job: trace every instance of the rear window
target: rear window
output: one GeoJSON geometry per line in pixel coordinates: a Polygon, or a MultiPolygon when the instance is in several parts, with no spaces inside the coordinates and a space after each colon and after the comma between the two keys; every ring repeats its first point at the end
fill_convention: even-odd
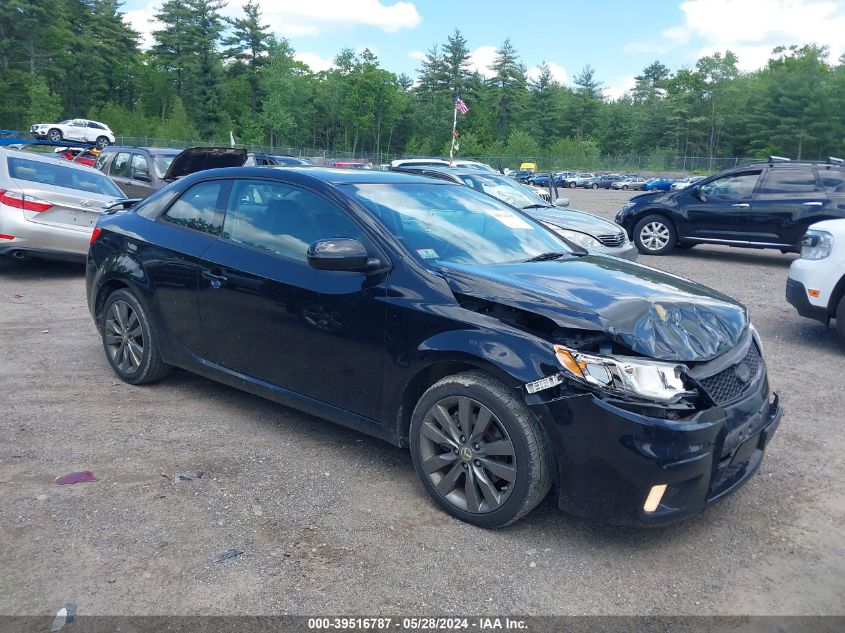
{"type": "Polygon", "coordinates": [[[8,157],[8,163],[9,173],[12,178],[65,188],[72,189],[119,198],[125,197],[113,182],[97,171],[85,169],[77,169],[56,164],[11,157],[8,157]]]}

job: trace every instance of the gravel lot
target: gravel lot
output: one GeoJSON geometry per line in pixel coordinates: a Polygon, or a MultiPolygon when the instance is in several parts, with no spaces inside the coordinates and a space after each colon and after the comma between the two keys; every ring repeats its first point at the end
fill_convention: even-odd
{"type": "MultiPolygon", "coordinates": [[[[151,387],[132,387],[118,381],[110,369],[85,304],[84,271],[79,265],[37,262],[0,264],[0,412],[0,489],[3,501],[0,517],[0,614],[53,614],[69,600],[78,603],[80,614],[533,614],[845,614],[845,455],[843,352],[831,330],[799,317],[782,296],[791,255],[716,247],[701,248],[643,262],[708,284],[745,302],[762,336],[773,388],[780,392],[787,413],[759,473],[737,494],[681,525],[649,530],[615,528],[576,519],[556,510],[552,497],[515,526],[491,533],[459,522],[436,510],[415,476],[409,453],[359,434],[183,372],[151,387]],[[99,482],[57,486],[54,477],[84,468],[96,472],[99,482]],[[219,563],[214,558],[231,547],[244,554],[219,563]],[[175,473],[195,474],[174,484],[175,473]]],[[[572,206],[612,218],[629,195],[621,191],[567,191],[572,206]]]]}

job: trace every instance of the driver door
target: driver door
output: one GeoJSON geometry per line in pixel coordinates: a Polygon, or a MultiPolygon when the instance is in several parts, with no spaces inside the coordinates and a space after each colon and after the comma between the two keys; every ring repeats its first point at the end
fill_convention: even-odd
{"type": "Polygon", "coordinates": [[[386,274],[372,276],[363,273],[314,270],[307,264],[306,249],[317,240],[338,237],[355,238],[374,250],[355,220],[345,211],[318,194],[278,181],[235,179],[230,194],[221,238],[203,254],[199,296],[200,317],[205,335],[202,356],[214,364],[261,381],[377,420],[380,416],[382,375],[384,354],[387,281],[386,274]]]}
{"type": "Polygon", "coordinates": [[[697,187],[689,187],[684,190],[684,195],[687,199],[685,206],[690,227],[687,235],[691,237],[724,241],[747,241],[749,233],[753,230],[751,212],[754,193],[762,170],[757,169],[735,173],[711,180],[697,187]]]}

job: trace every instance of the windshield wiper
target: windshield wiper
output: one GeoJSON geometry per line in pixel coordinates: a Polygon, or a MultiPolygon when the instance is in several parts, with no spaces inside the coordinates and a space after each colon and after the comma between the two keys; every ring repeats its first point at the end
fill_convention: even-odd
{"type": "Polygon", "coordinates": [[[522,207],[523,211],[525,209],[544,208],[546,208],[550,205],[542,204],[531,204],[522,207]]]}
{"type": "Polygon", "coordinates": [[[572,254],[567,252],[545,252],[523,261],[528,262],[539,262],[553,260],[572,254]]]}

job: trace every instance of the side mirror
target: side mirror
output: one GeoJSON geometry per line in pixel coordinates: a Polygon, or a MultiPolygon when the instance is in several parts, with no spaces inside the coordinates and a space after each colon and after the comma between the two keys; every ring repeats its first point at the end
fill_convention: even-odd
{"type": "Polygon", "coordinates": [[[702,192],[701,187],[696,185],[691,188],[691,195],[702,202],[706,202],[706,195],[702,192]]]}
{"type": "Polygon", "coordinates": [[[372,263],[363,244],[354,239],[344,238],[335,238],[316,241],[310,246],[307,252],[307,262],[313,269],[332,271],[365,272],[372,267],[372,263]]]}
{"type": "Polygon", "coordinates": [[[570,199],[565,197],[560,197],[556,199],[555,199],[553,203],[554,206],[559,207],[568,207],[570,203],[570,199]]]}

